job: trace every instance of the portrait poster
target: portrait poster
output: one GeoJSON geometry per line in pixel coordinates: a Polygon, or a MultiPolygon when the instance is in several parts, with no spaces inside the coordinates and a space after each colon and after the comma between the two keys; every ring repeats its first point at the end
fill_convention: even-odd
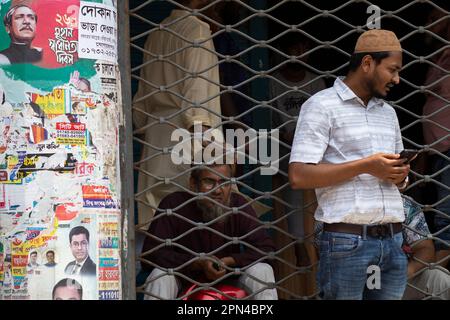
{"type": "MultiPolygon", "coordinates": [[[[119,127],[121,120],[120,75],[116,60],[101,55],[89,56],[79,55],[81,0],[0,0],[0,300],[35,299],[114,300],[121,299],[121,227],[119,159],[118,155],[119,127]]],[[[83,6],[100,8],[116,14],[115,1],[111,0],[83,1],[83,6]]],[[[107,25],[117,31],[117,21],[107,25]]],[[[117,57],[117,46],[112,49],[117,57]]],[[[101,15],[107,12],[99,10],[101,15]]]]}

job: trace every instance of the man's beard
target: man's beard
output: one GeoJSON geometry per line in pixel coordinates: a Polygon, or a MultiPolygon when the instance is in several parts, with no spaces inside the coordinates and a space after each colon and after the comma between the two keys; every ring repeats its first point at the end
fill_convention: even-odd
{"type": "Polygon", "coordinates": [[[211,203],[206,203],[203,201],[197,201],[197,205],[202,213],[202,217],[204,222],[209,222],[216,219],[221,222],[225,222],[228,217],[228,216],[223,217],[228,210],[229,212],[228,206],[229,208],[229,204],[228,202],[224,204],[226,206],[225,208],[216,204],[209,202],[211,203]],[[219,219],[217,219],[221,217],[223,218],[219,219]]]}
{"type": "Polygon", "coordinates": [[[386,98],[386,95],[384,95],[381,93],[375,90],[374,90],[371,95],[371,96],[375,98],[382,99],[386,98]]]}
{"type": "Polygon", "coordinates": [[[387,96],[376,90],[376,85],[377,81],[374,79],[372,79],[368,81],[368,85],[370,92],[370,96],[376,98],[383,99],[387,96]]]}

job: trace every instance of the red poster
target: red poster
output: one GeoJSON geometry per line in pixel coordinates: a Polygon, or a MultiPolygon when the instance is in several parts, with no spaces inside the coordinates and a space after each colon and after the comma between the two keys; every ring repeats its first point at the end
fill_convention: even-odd
{"type": "Polygon", "coordinates": [[[84,123],[57,123],[56,125],[56,129],[59,130],[63,130],[78,131],[82,131],[86,130],[86,127],[84,123]]]}
{"type": "Polygon", "coordinates": [[[118,281],[120,278],[120,272],[118,268],[116,267],[112,267],[114,268],[99,268],[99,281],[118,281]]]}
{"type": "Polygon", "coordinates": [[[82,188],[83,198],[94,199],[110,199],[112,198],[108,188],[104,186],[88,185],[83,185],[82,188]]]}
{"type": "MultiPolygon", "coordinates": [[[[42,52],[42,59],[34,64],[46,68],[60,68],[75,63],[78,59],[77,48],[78,50],[78,17],[80,0],[29,0],[27,1],[20,1],[21,4],[25,3],[34,11],[37,17],[36,26],[35,37],[32,43],[32,47],[39,48],[42,52]]],[[[19,1],[13,1],[14,4],[19,1]]]]}

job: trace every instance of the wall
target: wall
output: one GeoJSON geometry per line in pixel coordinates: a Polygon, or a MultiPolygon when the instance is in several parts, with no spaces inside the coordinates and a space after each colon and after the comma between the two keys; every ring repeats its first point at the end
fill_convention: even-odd
{"type": "MultiPolygon", "coordinates": [[[[37,20],[30,22],[19,21],[18,32],[20,39],[32,39],[28,52],[22,55],[22,47],[11,53],[11,34],[15,29],[0,23],[0,259],[0,299],[52,299],[53,286],[62,280],[64,288],[82,287],[82,297],[77,290],[72,299],[121,299],[120,250],[121,246],[120,181],[118,150],[119,144],[118,127],[122,124],[119,73],[117,62],[117,15],[114,0],[83,2],[76,0],[36,0],[20,1],[0,0],[0,15],[2,19],[13,5],[24,4],[37,15],[37,20]],[[70,242],[69,233],[75,227],[89,232],[89,240],[84,233],[75,234],[70,242]],[[78,272],[72,262],[77,259],[84,264],[78,272]],[[21,29],[28,24],[29,33],[20,35],[21,29]],[[31,264],[32,256],[36,256],[36,264],[31,264]],[[49,251],[54,253],[54,264],[49,251]]],[[[61,287],[55,293],[62,293],[61,287]]]]}

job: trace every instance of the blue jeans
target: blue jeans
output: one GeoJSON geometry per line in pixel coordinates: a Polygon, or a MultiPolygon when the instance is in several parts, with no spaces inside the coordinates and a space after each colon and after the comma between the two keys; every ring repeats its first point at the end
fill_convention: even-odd
{"type": "Polygon", "coordinates": [[[401,300],[407,283],[407,258],[402,249],[403,237],[401,231],[392,237],[388,236],[382,239],[368,236],[364,240],[362,236],[352,234],[322,231],[320,239],[320,257],[318,277],[318,282],[323,299],[332,299],[359,300],[363,299],[374,300],[401,300]],[[369,268],[371,266],[378,266],[380,271],[379,283],[381,289],[369,289],[366,284],[368,277],[374,274],[369,268]]]}
{"type": "MultiPolygon", "coordinates": [[[[434,223],[436,231],[444,230],[435,236],[439,238],[448,243],[450,242],[450,196],[450,191],[438,185],[437,186],[437,197],[438,201],[443,201],[437,204],[435,208],[441,212],[435,214],[434,223]],[[443,200],[447,197],[449,197],[445,200],[443,200]]],[[[432,167],[433,173],[437,172],[441,170],[450,164],[447,160],[441,157],[442,156],[435,155],[432,161],[432,167]]],[[[449,188],[450,188],[450,169],[447,169],[437,176],[435,179],[449,188]]],[[[436,250],[450,250],[450,246],[440,241],[435,241],[436,250]]],[[[450,150],[449,150],[444,153],[447,157],[450,157],[450,150]]]]}

